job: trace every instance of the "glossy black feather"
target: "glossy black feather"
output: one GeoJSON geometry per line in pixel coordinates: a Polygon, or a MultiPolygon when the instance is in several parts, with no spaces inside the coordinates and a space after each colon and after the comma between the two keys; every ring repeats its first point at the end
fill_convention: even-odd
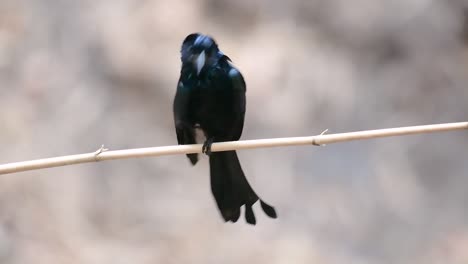
{"type": "MultiPolygon", "coordinates": [[[[195,144],[195,127],[199,126],[203,131],[206,137],[216,142],[238,140],[242,133],[246,108],[246,84],[240,72],[231,64],[230,59],[219,50],[217,44],[211,37],[197,33],[193,33],[186,37],[182,45],[181,52],[182,68],[173,107],[177,138],[179,144],[195,144]]],[[[249,184],[244,174],[235,151],[212,152],[209,156],[211,189],[224,221],[236,222],[240,216],[240,208],[245,204],[245,219],[250,224],[255,224],[256,220],[251,206],[260,199],[249,184]]],[[[261,200],[261,207],[268,216],[276,219],[276,210],[261,200]]],[[[191,163],[195,165],[198,160],[197,154],[188,154],[191,163]]]]}

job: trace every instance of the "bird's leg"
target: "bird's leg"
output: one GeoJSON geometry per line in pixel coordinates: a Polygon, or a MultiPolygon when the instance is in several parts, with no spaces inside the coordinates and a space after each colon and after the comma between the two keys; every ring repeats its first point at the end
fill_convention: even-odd
{"type": "Polygon", "coordinates": [[[211,151],[211,146],[214,140],[214,137],[209,137],[211,138],[207,138],[204,143],[202,149],[202,153],[206,154],[206,155],[210,156],[212,152],[211,151]]]}

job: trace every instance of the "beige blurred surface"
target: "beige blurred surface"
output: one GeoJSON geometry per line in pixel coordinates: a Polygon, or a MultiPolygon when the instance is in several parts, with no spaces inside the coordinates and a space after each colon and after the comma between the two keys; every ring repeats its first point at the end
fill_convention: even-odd
{"type": "MultiPolygon", "coordinates": [[[[338,0],[246,1],[211,0],[181,1],[131,0],[71,1],[0,0],[0,163],[94,151],[102,144],[111,149],[169,145],[176,143],[172,117],[172,103],[180,66],[179,51],[181,42],[187,34],[198,31],[214,36],[222,50],[231,57],[246,78],[248,104],[243,139],[314,135],[328,128],[331,133],[370,129],[468,120],[468,2],[419,0],[351,1],[338,0]]],[[[237,224],[223,224],[210,191],[207,158],[192,168],[184,155],[105,162],[0,176],[0,263],[389,263],[468,263],[468,133],[461,131],[337,144],[321,148],[297,147],[240,151],[239,155],[247,177],[259,195],[277,207],[279,220],[268,219],[256,205],[257,227],[248,226],[242,218],[237,224]]]]}

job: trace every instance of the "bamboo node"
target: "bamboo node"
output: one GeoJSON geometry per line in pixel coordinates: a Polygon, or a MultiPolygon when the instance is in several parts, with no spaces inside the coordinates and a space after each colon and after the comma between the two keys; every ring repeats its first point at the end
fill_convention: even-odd
{"type": "Polygon", "coordinates": [[[96,161],[98,161],[98,156],[102,153],[107,151],[110,149],[104,148],[104,143],[99,149],[94,152],[94,156],[96,161]]]}

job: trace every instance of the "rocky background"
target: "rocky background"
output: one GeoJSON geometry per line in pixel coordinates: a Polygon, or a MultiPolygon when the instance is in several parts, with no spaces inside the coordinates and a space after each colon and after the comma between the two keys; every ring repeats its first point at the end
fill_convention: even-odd
{"type": "MultiPolygon", "coordinates": [[[[111,150],[176,144],[172,115],[172,103],[180,68],[179,50],[181,42],[188,33],[201,32],[214,36],[222,49],[242,71],[248,86],[248,104],[243,139],[314,135],[328,128],[330,133],[445,122],[468,121],[468,1],[413,0],[359,1],[332,0],[250,1],[208,0],[186,1],[129,0],[73,1],[0,0],[0,163],[96,151],[102,143],[111,150]]],[[[248,179],[260,195],[278,209],[279,220],[267,219],[256,204],[257,226],[248,226],[243,218],[236,224],[223,224],[210,191],[207,158],[192,168],[185,156],[170,156],[79,165],[0,176],[0,263],[337,263],[468,263],[468,132],[460,131],[336,144],[323,147],[294,147],[240,151],[239,155],[248,179]]]]}

